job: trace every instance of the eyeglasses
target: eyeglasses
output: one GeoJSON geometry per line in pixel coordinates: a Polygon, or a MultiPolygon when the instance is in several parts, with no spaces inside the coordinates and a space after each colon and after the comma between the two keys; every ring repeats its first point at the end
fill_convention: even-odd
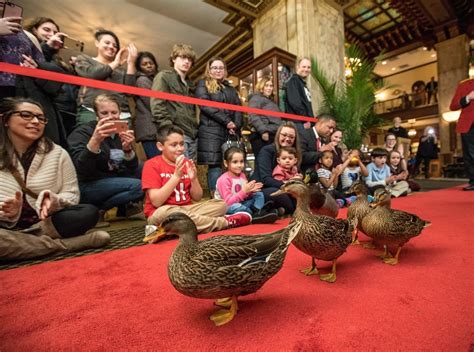
{"type": "Polygon", "coordinates": [[[32,118],[36,118],[40,123],[45,125],[46,124],[48,123],[48,119],[45,115],[41,114],[35,114],[29,111],[13,111],[12,114],[17,114],[23,119],[27,121],[30,121],[34,119],[32,118]]]}
{"type": "Polygon", "coordinates": [[[290,134],[282,133],[280,133],[280,135],[281,137],[293,140],[295,139],[295,136],[290,134]]]}
{"type": "Polygon", "coordinates": [[[223,67],[211,66],[210,69],[216,71],[224,71],[225,69],[225,67],[223,67]]]}

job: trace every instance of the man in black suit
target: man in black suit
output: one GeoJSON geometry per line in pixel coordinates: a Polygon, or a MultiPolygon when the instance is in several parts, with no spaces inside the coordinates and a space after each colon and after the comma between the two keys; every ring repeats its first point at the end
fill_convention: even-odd
{"type": "Polygon", "coordinates": [[[301,170],[304,174],[309,169],[314,170],[316,165],[319,161],[322,152],[332,150],[334,146],[330,144],[325,144],[325,142],[329,140],[330,136],[336,127],[336,122],[334,117],[328,114],[319,115],[315,126],[310,129],[306,129],[300,133],[300,141],[302,153],[302,159],[301,170]]]}

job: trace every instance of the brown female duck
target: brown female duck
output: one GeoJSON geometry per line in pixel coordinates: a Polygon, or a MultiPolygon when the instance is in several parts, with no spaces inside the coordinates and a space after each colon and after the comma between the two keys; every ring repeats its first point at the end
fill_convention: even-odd
{"type": "Polygon", "coordinates": [[[309,205],[310,201],[310,196],[307,185],[298,180],[291,180],[281,186],[280,190],[271,195],[277,195],[287,193],[297,199],[297,206],[292,218],[291,223],[301,224],[301,228],[293,241],[293,243],[298,249],[312,257],[312,265],[308,268],[300,271],[306,275],[319,275],[315,259],[330,261],[333,263],[331,274],[320,275],[321,280],[329,282],[336,282],[336,261],[346,250],[351,241],[351,236],[352,228],[347,220],[337,219],[322,215],[311,214],[309,205]]]}
{"type": "Polygon", "coordinates": [[[385,252],[382,256],[384,263],[392,265],[397,265],[400,252],[404,244],[408,242],[411,238],[418,236],[421,232],[423,228],[431,223],[421,219],[417,216],[403,211],[390,209],[390,191],[384,190],[375,193],[375,202],[370,206],[376,208],[367,214],[362,220],[362,231],[377,242],[385,246],[385,252]],[[391,255],[388,250],[388,246],[398,246],[395,256],[391,255]]]}
{"type": "Polygon", "coordinates": [[[339,208],[335,200],[330,193],[322,189],[319,182],[311,183],[312,179],[307,172],[304,182],[308,185],[310,196],[310,204],[309,202],[310,209],[313,214],[324,215],[336,218],[338,215],[339,208]]]}
{"type": "Polygon", "coordinates": [[[368,200],[368,190],[366,185],[359,181],[355,181],[351,186],[348,192],[356,195],[356,200],[348,207],[347,218],[352,225],[354,229],[352,235],[352,244],[359,244],[358,237],[358,231],[361,230],[362,220],[372,209],[368,200]]]}
{"type": "Polygon", "coordinates": [[[197,236],[198,232],[194,223],[188,216],[182,213],[172,213],[161,223],[161,228],[166,235],[179,235],[179,244],[175,249],[169,261],[168,270],[168,276],[175,289],[187,296],[198,298],[217,299],[216,305],[225,308],[230,308],[217,311],[209,317],[218,327],[231,321],[237,312],[238,306],[237,297],[255,292],[261,288],[265,282],[275,275],[281,268],[289,245],[300,229],[299,224],[291,225],[281,230],[268,234],[249,236],[232,235],[228,236],[221,235],[198,241],[197,236]]]}

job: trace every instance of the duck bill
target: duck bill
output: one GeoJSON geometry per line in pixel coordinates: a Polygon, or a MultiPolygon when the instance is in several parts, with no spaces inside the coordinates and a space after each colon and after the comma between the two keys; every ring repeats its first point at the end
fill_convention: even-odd
{"type": "Polygon", "coordinates": [[[146,236],[145,237],[143,240],[143,242],[151,243],[155,243],[159,241],[163,238],[166,237],[166,233],[163,227],[160,226],[153,232],[146,236]]]}

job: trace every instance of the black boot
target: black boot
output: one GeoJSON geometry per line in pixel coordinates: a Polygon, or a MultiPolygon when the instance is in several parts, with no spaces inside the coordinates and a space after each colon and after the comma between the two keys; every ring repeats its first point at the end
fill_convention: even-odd
{"type": "Polygon", "coordinates": [[[278,221],[278,214],[276,210],[272,210],[268,211],[261,209],[253,213],[252,218],[252,223],[255,224],[269,224],[274,223],[277,219],[278,221]]]}

